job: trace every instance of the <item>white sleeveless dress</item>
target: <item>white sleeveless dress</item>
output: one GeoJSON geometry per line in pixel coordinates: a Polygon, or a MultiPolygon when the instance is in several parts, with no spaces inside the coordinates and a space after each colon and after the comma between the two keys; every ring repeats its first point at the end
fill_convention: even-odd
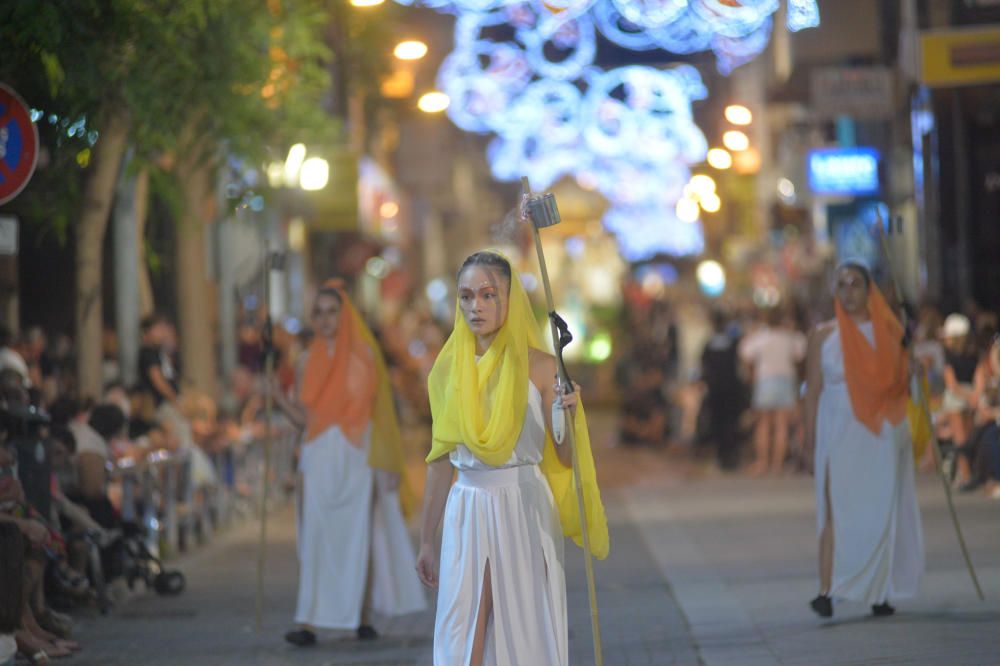
{"type": "MultiPolygon", "coordinates": [[[[874,604],[915,595],[924,569],[924,552],[920,514],[915,492],[914,467],[910,429],[906,419],[896,426],[884,421],[880,434],[875,435],[855,418],[845,380],[842,348],[838,328],[823,342],[821,355],[823,382],[818,411],[815,467],[818,534],[822,530],[825,520],[824,480],[828,471],[834,534],[834,555],[831,597],[874,604]]],[[[869,322],[859,326],[869,342],[873,341],[873,325],[869,322]]]]}
{"type": "Polygon", "coordinates": [[[500,468],[481,463],[464,445],[450,453],[450,461],[458,471],[458,479],[451,489],[445,509],[433,654],[435,666],[461,666],[469,663],[486,565],[490,566],[494,608],[487,625],[484,664],[494,666],[561,666],[568,663],[568,636],[562,531],[551,491],[539,468],[546,436],[541,394],[531,383],[524,426],[510,460],[500,468]]]}

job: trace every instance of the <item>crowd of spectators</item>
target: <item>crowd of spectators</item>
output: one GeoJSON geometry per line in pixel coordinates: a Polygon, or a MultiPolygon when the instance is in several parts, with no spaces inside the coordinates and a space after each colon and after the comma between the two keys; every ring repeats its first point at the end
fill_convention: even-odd
{"type": "MultiPolygon", "coordinates": [[[[142,321],[142,345],[138,360],[139,382],[127,387],[118,380],[116,359],[106,358],[106,385],[101,396],[80,396],[75,384],[71,340],[60,335],[52,344],[39,328],[28,329],[19,338],[0,328],[0,665],[5,666],[19,653],[37,663],[72,654],[81,647],[72,637],[74,611],[100,605],[97,587],[124,575],[117,554],[130,529],[123,521],[123,471],[152,474],[153,461],[182,460],[186,483],[193,487],[194,501],[200,501],[220,483],[233,483],[232,462],[241,447],[266,434],[260,379],[254,368],[240,366],[227,383],[227,393],[221,400],[181,386],[175,329],[165,317],[154,315],[142,321]]],[[[156,516],[162,506],[144,507],[156,516]]],[[[145,535],[155,545],[159,535],[145,535]]],[[[155,501],[177,500],[159,495],[155,501]]]]}
{"type": "MultiPolygon", "coordinates": [[[[621,399],[618,440],[621,444],[660,447],[677,444],[698,455],[713,456],[721,470],[742,470],[754,476],[808,470],[803,450],[802,387],[808,329],[819,315],[798,304],[760,309],[747,304],[711,309],[706,305],[651,299],[627,310],[627,344],[617,360],[617,377],[621,399]],[[696,358],[685,347],[700,350],[696,358]]],[[[924,375],[933,432],[942,447],[944,470],[959,492],[981,490],[1000,500],[1000,340],[997,314],[970,305],[945,317],[930,304],[919,309],[911,321],[912,352],[924,375]]],[[[921,469],[931,472],[935,465],[931,446],[922,450],[921,469]]]]}

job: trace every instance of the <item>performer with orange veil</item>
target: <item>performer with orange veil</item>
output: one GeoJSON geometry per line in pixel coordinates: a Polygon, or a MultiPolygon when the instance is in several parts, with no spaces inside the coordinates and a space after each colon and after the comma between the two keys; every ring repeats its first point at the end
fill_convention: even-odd
{"type": "Polygon", "coordinates": [[[811,335],[807,355],[806,448],[815,454],[815,466],[820,585],[819,594],[810,605],[823,618],[833,614],[833,598],[869,603],[874,616],[890,615],[895,611],[888,601],[914,596],[925,565],[920,514],[916,498],[911,433],[907,419],[908,357],[902,345],[903,328],[861,261],[846,261],[837,268],[834,287],[836,319],[818,326],[811,335]]]}
{"type": "Polygon", "coordinates": [[[299,646],[314,645],[316,629],[354,629],[361,640],[378,636],[371,624],[371,611],[390,616],[424,609],[424,594],[410,567],[413,551],[404,522],[401,504],[407,499],[400,433],[384,361],[374,338],[350,300],[342,282],[331,279],[319,289],[312,312],[315,337],[299,363],[296,398],[289,398],[276,389],[276,404],[304,433],[299,461],[298,546],[300,574],[295,621],[300,627],[286,634],[286,641],[299,646]]]}
{"type": "Polygon", "coordinates": [[[577,392],[558,396],[555,358],[543,350],[542,335],[525,292],[508,259],[494,250],[472,254],[463,264],[458,277],[458,304],[453,332],[438,357],[428,379],[434,430],[424,503],[418,573],[425,585],[439,588],[433,650],[435,666],[529,664],[564,665],[568,663],[566,588],[563,563],[563,534],[582,542],[581,519],[573,486],[569,444],[556,446],[551,437],[552,403],[560,396],[570,424],[574,427],[592,549],[597,558],[605,558],[609,548],[607,524],[598,488],[585,417],[577,392]],[[435,536],[444,516],[439,566],[435,536]]]}

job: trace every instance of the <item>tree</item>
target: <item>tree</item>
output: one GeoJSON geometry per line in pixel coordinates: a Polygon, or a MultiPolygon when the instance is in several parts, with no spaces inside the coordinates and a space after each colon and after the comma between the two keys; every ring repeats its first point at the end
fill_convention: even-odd
{"type": "Polygon", "coordinates": [[[140,166],[169,164],[182,194],[176,212],[179,226],[181,323],[189,369],[206,389],[214,383],[213,342],[208,320],[203,262],[197,258],[203,226],[211,219],[215,167],[225,150],[262,158],[269,142],[294,132],[321,137],[334,130],[322,112],[327,51],[322,39],[327,7],[319,0],[270,0],[267,4],[225,0],[79,0],[73,3],[36,3],[31,0],[9,0],[0,10],[0,39],[13,54],[0,65],[0,76],[22,82],[51,108],[68,118],[84,118],[94,140],[79,191],[69,204],[76,208],[70,224],[76,239],[76,332],[78,384],[82,395],[98,395],[101,388],[101,275],[103,240],[124,150],[132,143],[140,166]]]}

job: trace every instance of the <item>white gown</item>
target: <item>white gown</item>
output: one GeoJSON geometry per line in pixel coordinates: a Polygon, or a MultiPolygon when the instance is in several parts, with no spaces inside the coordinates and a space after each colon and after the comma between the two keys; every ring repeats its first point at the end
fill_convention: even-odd
{"type": "MultiPolygon", "coordinates": [[[[854,417],[844,376],[843,356],[838,327],[822,344],[823,385],[818,412],[815,467],[818,533],[822,531],[825,519],[824,479],[828,470],[834,533],[834,552],[831,597],[874,604],[915,595],[924,569],[924,550],[920,515],[915,492],[914,464],[909,426],[905,418],[897,427],[885,422],[877,437],[854,417]]],[[[872,323],[861,324],[861,330],[870,343],[873,339],[872,323]]]]}
{"type": "Polygon", "coordinates": [[[303,477],[301,503],[298,515],[298,549],[300,568],[296,623],[324,629],[355,629],[360,625],[368,578],[372,576],[372,608],[382,615],[396,615],[423,610],[426,606],[424,592],[413,568],[414,552],[399,505],[398,493],[376,493],[374,473],[367,463],[371,427],[365,432],[363,448],[351,445],[338,426],[333,426],[303,446],[298,468],[303,477]]]}
{"type": "Polygon", "coordinates": [[[463,445],[450,454],[450,461],[458,471],[458,478],[450,492],[445,510],[433,652],[435,666],[461,666],[469,663],[486,565],[490,566],[494,609],[487,625],[484,664],[492,666],[561,666],[568,663],[568,634],[562,532],[551,491],[538,466],[546,439],[541,394],[531,383],[525,422],[511,459],[502,467],[491,467],[480,461],[463,445]]]}

